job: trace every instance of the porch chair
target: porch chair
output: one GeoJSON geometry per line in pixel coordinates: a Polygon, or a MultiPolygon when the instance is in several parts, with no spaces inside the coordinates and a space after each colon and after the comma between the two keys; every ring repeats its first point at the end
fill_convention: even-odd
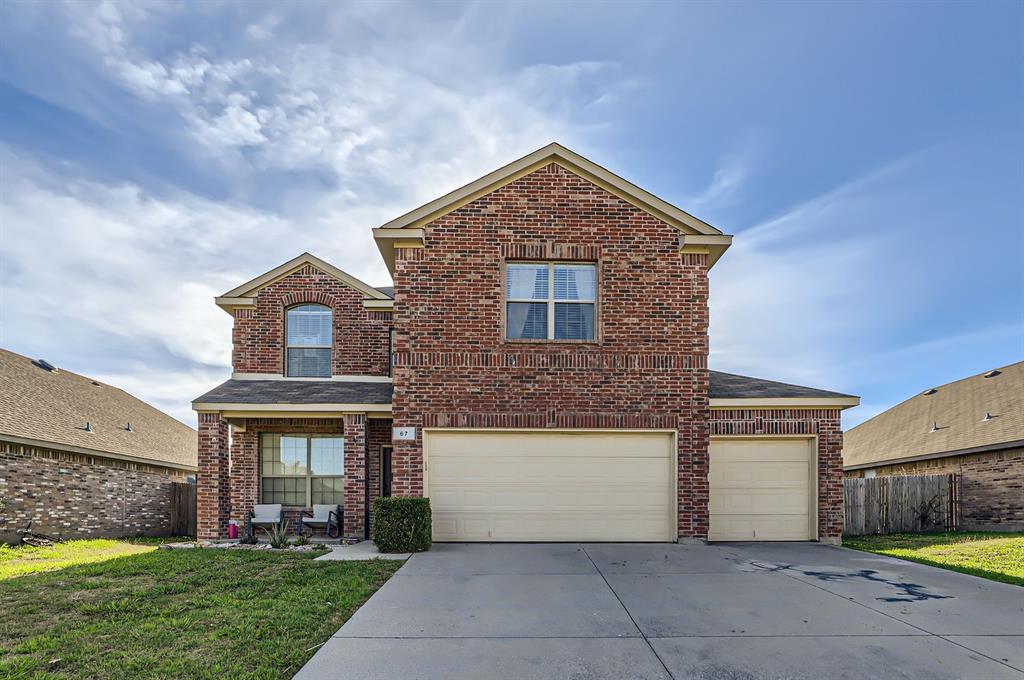
{"type": "Polygon", "coordinates": [[[282,504],[258,504],[253,506],[249,514],[248,523],[248,534],[253,537],[256,527],[269,529],[273,524],[283,524],[283,511],[282,504]]]}
{"type": "Polygon", "coordinates": [[[304,527],[308,527],[312,535],[316,528],[323,528],[329,538],[337,538],[341,535],[342,527],[342,515],[341,506],[334,504],[314,504],[311,511],[305,510],[300,518],[300,534],[304,527]]]}

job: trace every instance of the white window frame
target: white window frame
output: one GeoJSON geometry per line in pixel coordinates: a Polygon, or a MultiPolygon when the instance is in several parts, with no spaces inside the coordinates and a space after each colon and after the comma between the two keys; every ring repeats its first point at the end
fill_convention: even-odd
{"type": "Polygon", "coordinates": [[[345,461],[346,451],[344,435],[339,433],[263,432],[259,437],[258,463],[259,473],[259,497],[263,502],[263,479],[305,479],[305,504],[301,506],[286,506],[312,508],[312,483],[315,478],[341,479],[343,489],[342,493],[344,502],[345,461]],[[275,436],[305,439],[306,457],[306,473],[299,475],[263,475],[263,463],[264,437],[275,436]],[[316,438],[332,438],[341,440],[342,452],[342,475],[313,474],[312,469],[312,441],[316,438]]]}
{"type": "Polygon", "coordinates": [[[502,280],[504,303],[503,313],[506,320],[505,327],[505,340],[512,342],[544,342],[587,343],[598,342],[598,290],[600,281],[597,262],[550,261],[540,260],[515,260],[506,262],[502,280]],[[547,307],[547,338],[511,338],[508,334],[508,303],[531,303],[536,304],[545,303],[547,307]],[[589,339],[574,339],[568,338],[560,339],[555,337],[555,307],[557,303],[566,304],[593,304],[593,337],[589,339]],[[548,270],[547,300],[532,298],[514,298],[509,296],[507,267],[515,265],[546,265],[548,270]],[[592,267],[595,275],[594,297],[590,299],[555,300],[555,266],[572,267],[592,267]]]}
{"type": "Polygon", "coordinates": [[[333,325],[334,309],[330,306],[315,302],[304,302],[291,305],[285,309],[285,334],[284,341],[285,345],[284,372],[285,377],[310,378],[319,378],[324,379],[333,377],[333,355],[334,329],[333,325]],[[330,312],[331,336],[331,344],[323,345],[289,345],[289,313],[298,308],[308,306],[322,307],[330,312]],[[328,376],[293,376],[290,372],[290,349],[329,349],[328,365],[329,369],[328,376]]]}

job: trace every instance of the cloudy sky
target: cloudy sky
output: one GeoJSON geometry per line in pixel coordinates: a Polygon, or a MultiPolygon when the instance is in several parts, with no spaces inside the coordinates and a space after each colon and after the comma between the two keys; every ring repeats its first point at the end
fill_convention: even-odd
{"type": "Polygon", "coordinates": [[[846,413],[845,425],[854,424],[924,388],[1024,358],[1024,45],[1024,6],[1018,2],[930,3],[451,4],[3,2],[0,8],[0,346],[118,385],[194,426],[189,400],[230,375],[230,318],[211,298],[306,250],[377,286],[390,283],[369,229],[555,139],[737,237],[712,274],[712,368],[861,394],[864,406],[846,413]]]}

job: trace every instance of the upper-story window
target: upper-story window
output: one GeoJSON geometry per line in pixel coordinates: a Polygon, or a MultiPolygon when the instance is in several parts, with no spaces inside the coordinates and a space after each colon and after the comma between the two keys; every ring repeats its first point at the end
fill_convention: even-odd
{"type": "Polygon", "coordinates": [[[303,304],[288,309],[286,315],[286,353],[287,375],[294,377],[331,377],[332,329],[332,310],[328,307],[316,304],[303,304]]]}
{"type": "Polygon", "coordinates": [[[597,297],[597,269],[595,264],[582,264],[555,262],[520,262],[506,264],[506,338],[516,340],[553,340],[588,341],[595,339],[595,316],[597,297]]]}

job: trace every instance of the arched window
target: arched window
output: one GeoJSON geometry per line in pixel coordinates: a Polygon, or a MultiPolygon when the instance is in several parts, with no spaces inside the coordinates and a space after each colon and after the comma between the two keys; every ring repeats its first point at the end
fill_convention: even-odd
{"type": "Polygon", "coordinates": [[[332,327],[332,310],[328,307],[316,304],[303,304],[288,309],[286,313],[286,351],[287,375],[294,377],[331,377],[332,327]]]}

